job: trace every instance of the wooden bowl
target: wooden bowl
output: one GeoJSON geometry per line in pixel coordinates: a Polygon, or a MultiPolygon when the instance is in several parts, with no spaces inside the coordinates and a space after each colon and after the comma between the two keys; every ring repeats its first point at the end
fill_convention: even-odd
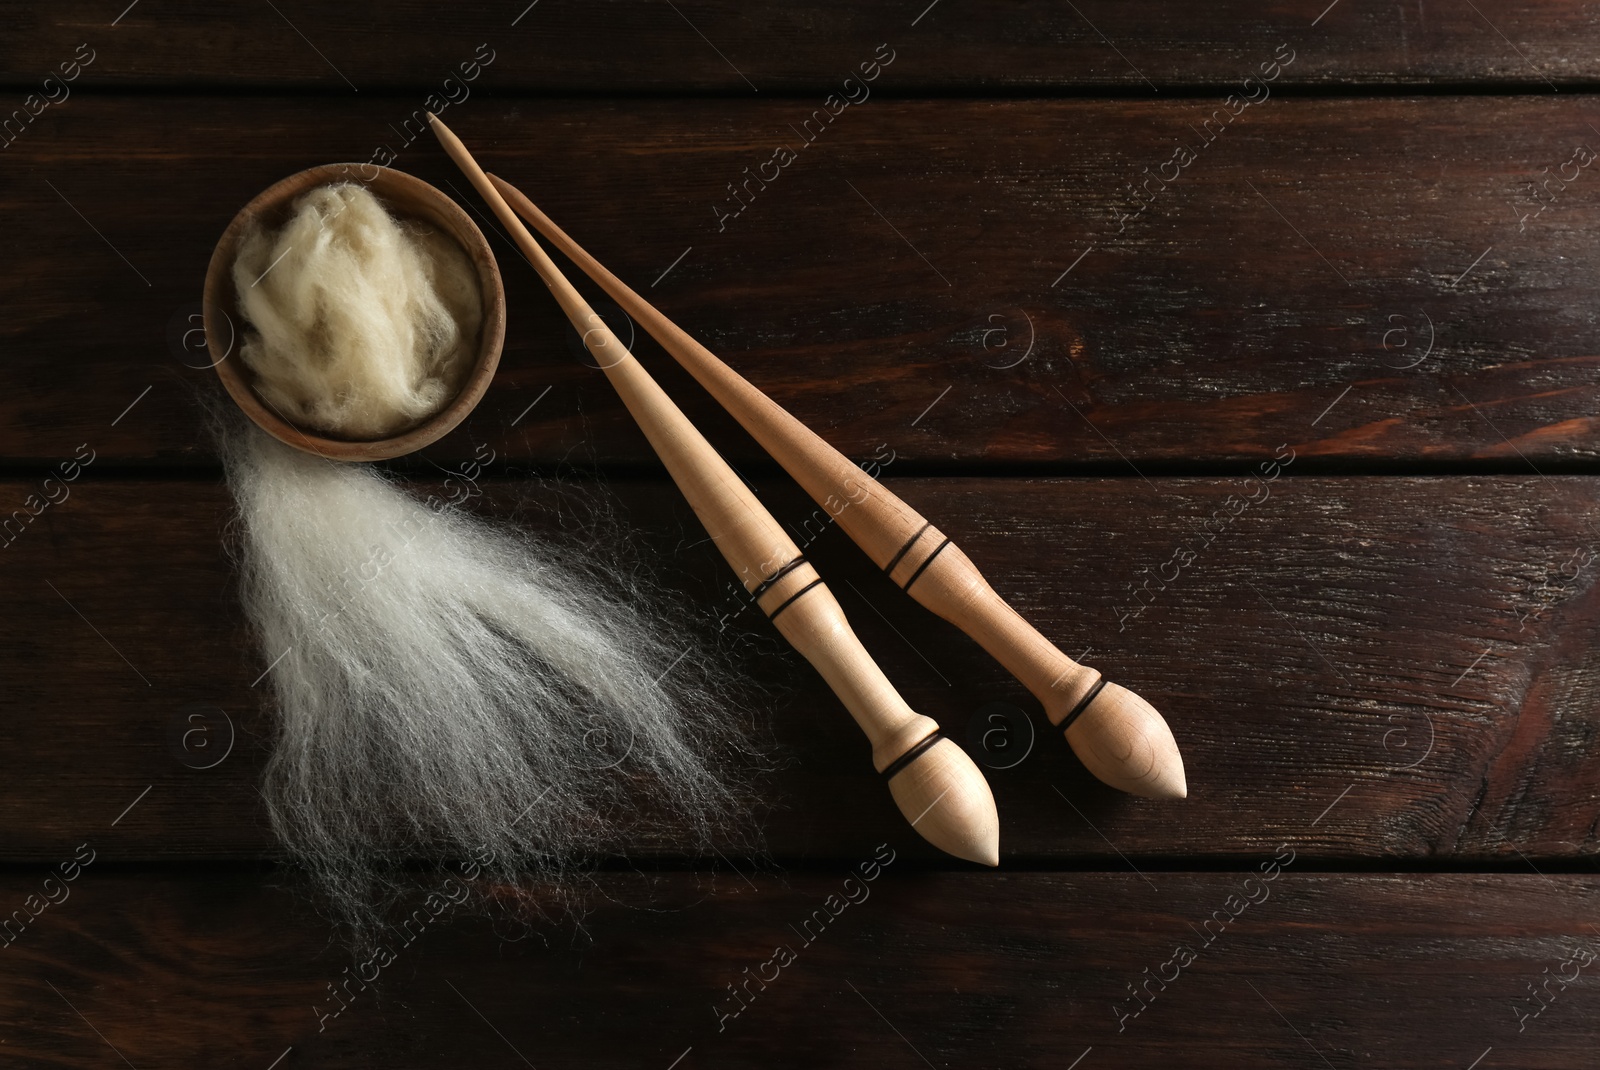
{"type": "Polygon", "coordinates": [[[372,461],[402,456],[430,444],[454,429],[482,398],[497,368],[504,340],[505,304],[501,275],[487,240],[471,218],[444,192],[406,173],[370,164],[334,164],[307,169],[283,179],[254,198],[232,220],[216,246],[207,271],[203,295],[203,324],[213,365],[231,397],[257,425],[285,444],[327,458],[345,461],[372,461]],[[246,228],[257,223],[270,230],[287,222],[293,200],[313,187],[350,181],[367,187],[396,218],[425,222],[456,239],[476,268],[483,305],[479,346],[474,366],[456,397],[433,417],[398,434],[377,440],[339,439],[291,424],[258,396],[251,383],[252,374],[240,361],[229,359],[238,346],[244,323],[231,273],[239,240],[246,228]]]}

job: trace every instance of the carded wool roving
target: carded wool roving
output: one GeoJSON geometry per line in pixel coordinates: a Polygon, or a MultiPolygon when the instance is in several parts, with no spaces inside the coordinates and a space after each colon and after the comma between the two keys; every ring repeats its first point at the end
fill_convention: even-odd
{"type": "Polygon", "coordinates": [[[314,187],[295,201],[291,219],[276,233],[253,227],[242,235],[232,273],[241,311],[251,326],[242,343],[241,358],[254,375],[255,393],[296,426],[356,440],[380,438],[418,424],[453,399],[471,365],[482,321],[480,295],[473,267],[464,250],[447,235],[423,223],[396,221],[373,194],[355,182],[314,187]]]}

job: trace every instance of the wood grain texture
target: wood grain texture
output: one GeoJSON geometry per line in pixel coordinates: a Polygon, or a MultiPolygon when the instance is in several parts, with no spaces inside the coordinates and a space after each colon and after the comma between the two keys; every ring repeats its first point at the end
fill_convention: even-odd
{"type": "Polygon", "coordinates": [[[129,9],[75,1],[18,9],[0,55],[0,78],[29,84],[49,72],[82,40],[98,49],[91,80],[98,86],[271,87],[321,91],[335,96],[403,87],[434,88],[485,45],[494,60],[473,84],[478,92],[688,91],[739,94],[831,90],[883,41],[906,57],[887,90],[895,92],[1086,89],[1149,92],[1156,86],[1238,81],[1284,40],[1309,54],[1295,80],[1324,86],[1407,85],[1465,82],[1538,86],[1591,84],[1600,76],[1600,62],[1571,43],[1597,30],[1593,11],[1553,0],[1493,5],[1388,5],[1221,2],[1200,7],[1173,0],[1135,5],[1093,0],[1071,5],[1038,0],[986,6],[943,2],[753,5],[721,0],[689,0],[672,6],[639,0],[574,3],[524,0],[446,10],[418,0],[320,7],[305,0],[236,6],[185,0],[129,9]]]}
{"type": "MultiPolygon", "coordinates": [[[[6,949],[0,993],[8,1067],[122,1066],[112,1048],[136,1067],[265,1067],[289,1049],[281,1067],[583,1066],[588,1067],[824,1066],[1066,1066],[1092,1048],[1082,1066],[1337,1068],[1384,1065],[1460,1070],[1489,1052],[1480,1067],[1591,1068],[1596,992],[1591,964],[1532,1018],[1528,989],[1600,949],[1591,921],[1600,902],[1600,877],[1489,875],[1346,875],[1305,872],[1293,842],[1259,844],[1246,872],[1219,873],[947,874],[919,872],[897,857],[863,882],[858,865],[875,860],[873,849],[830,870],[782,877],[728,871],[603,879],[584,933],[547,925],[548,942],[447,907],[386,943],[393,961],[349,986],[343,1012],[327,991],[366,961],[326,945],[325,929],[293,895],[262,875],[205,870],[129,875],[92,865],[6,949]],[[1161,971],[1142,1013],[1128,988],[1161,971]],[[762,974],[743,1007],[727,989],[762,974]],[[1174,975],[1177,946],[1190,945],[1197,958],[1174,975]],[[1275,856],[1293,861],[1264,881],[1275,856]],[[777,947],[794,953],[780,969],[777,947]]],[[[0,877],[0,903],[21,905],[42,883],[38,872],[0,877]]]]}
{"type": "Polygon", "coordinates": [[[1593,1067],[1594,974],[1600,942],[1599,379],[1600,169],[1572,162],[1600,145],[1595,10],[1553,0],[1492,4],[1061,2],[749,5],[714,0],[315,5],[71,1],[10,6],[0,20],[0,308],[0,1062],[9,1067],[817,1067],[1593,1067]],[[328,987],[356,969],[277,858],[256,790],[273,723],[223,548],[229,505],[195,401],[216,393],[196,324],[206,257],[237,208],[282,176],[319,163],[389,159],[484,214],[419,121],[438,99],[485,165],[521,187],[606,265],[962,545],[998,590],[1067,653],[1148,696],[1168,717],[1188,762],[1189,800],[1163,805],[1114,793],[1082,769],[1024,690],[972,642],[898,593],[694,382],[648,343],[640,359],[795,536],[893,682],[987,766],[1004,828],[998,873],[944,860],[912,834],[865,766],[866,746],[835,699],[751,608],[535,277],[497,230],[484,227],[505,274],[511,318],[501,371],[473,419],[399,471],[419,482],[489,455],[469,507],[647,560],[753,677],[748,706],[773,737],[756,813],[767,839],[699,858],[668,842],[621,843],[591,889],[585,926],[420,914],[422,931],[340,1015],[328,987]],[[827,114],[878,49],[893,50],[866,100],[827,114]],[[560,491],[512,483],[527,471],[577,473],[560,491]],[[69,87],[44,80],[83,49],[95,55],[69,87]],[[67,885],[45,879],[86,849],[96,860],[67,885]],[[866,884],[860,866],[892,849],[896,859],[866,884]],[[1291,849],[1295,859],[1263,886],[1261,867],[1291,849]],[[1277,80],[1245,83],[1290,49],[1277,80]]]}
{"type": "MultiPolygon", "coordinates": [[[[863,642],[908,700],[989,764],[1009,764],[1030,726],[1000,724],[985,758],[983,706],[1001,700],[1023,709],[1037,737],[1024,761],[989,773],[1003,823],[1003,864],[1090,859],[1236,857],[1264,839],[1289,835],[1317,858],[1488,861],[1594,858],[1600,821],[1600,681],[1590,645],[1600,608],[1600,484],[1590,477],[1294,478],[1258,485],[1239,479],[889,479],[889,486],[960,541],[1002,595],[1065,649],[1150,698],[1166,715],[1185,753],[1190,798],[1166,804],[1124,797],[1090,778],[1018,683],[969,640],[904,597],[789,483],[758,481],[760,496],[830,583],[863,642]]],[[[228,500],[221,486],[192,480],[81,479],[0,554],[0,580],[7,592],[0,684],[10,711],[0,722],[0,800],[6,860],[48,861],[84,827],[103,828],[135,802],[104,851],[115,859],[256,858],[273,852],[256,786],[271,728],[266,696],[251,686],[266,665],[247,640],[222,547],[228,500]],[[234,752],[210,770],[171,736],[193,710],[222,710],[236,729],[234,752]]],[[[667,580],[712,632],[724,621],[739,665],[770,689],[750,706],[773,729],[778,766],[762,783],[767,853],[788,860],[838,859],[903,831],[903,822],[865,767],[865,744],[836,700],[745,603],[697,522],[671,486],[646,480],[613,486],[630,532],[606,535],[607,554],[629,539],[668,564],[667,580]]],[[[485,481],[473,507],[511,516],[533,532],[556,532],[572,501],[485,481]]],[[[617,851],[645,858],[674,854],[674,844],[631,843],[617,851]]],[[[0,489],[18,503],[34,486],[11,480],[0,489]]]]}
{"type": "MultiPolygon", "coordinates": [[[[764,391],[848,455],[862,459],[888,442],[907,462],[1029,465],[1130,474],[1133,465],[1268,459],[1286,442],[1311,464],[1483,463],[1523,472],[1592,462],[1600,451],[1596,428],[1598,175],[1583,169],[1543,212],[1518,223],[1519,186],[1599,139],[1583,97],[1269,100],[1243,111],[1140,217],[1128,184],[1196,136],[1214,101],[871,101],[847,111],[719,233],[714,207],[810,113],[797,102],[724,100],[472,102],[446,113],[490,169],[519,185],[589,250],[764,391]]],[[[215,374],[173,355],[217,237],[241,205],[278,178],[311,164],[367,158],[375,144],[397,144],[410,106],[393,101],[154,97],[69,99],[9,147],[0,189],[8,220],[0,245],[14,268],[0,284],[8,315],[0,325],[0,459],[51,463],[87,439],[108,459],[162,464],[207,462],[186,385],[215,374]],[[149,385],[150,395],[113,428],[112,421],[149,385]]],[[[648,446],[600,376],[584,366],[568,326],[497,229],[489,231],[504,272],[511,314],[501,371],[479,411],[430,455],[441,461],[469,456],[478,441],[526,459],[652,464],[648,446]]],[[[648,343],[641,359],[736,468],[763,455],[686,375],[648,343]]],[[[430,138],[403,148],[395,165],[451,191],[475,214],[484,210],[430,138]]]]}

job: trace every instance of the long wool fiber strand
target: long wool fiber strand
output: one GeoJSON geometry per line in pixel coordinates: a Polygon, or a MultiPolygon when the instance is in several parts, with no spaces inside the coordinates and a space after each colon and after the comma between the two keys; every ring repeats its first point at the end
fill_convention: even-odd
{"type": "Polygon", "coordinates": [[[239,420],[221,434],[225,466],[239,506],[244,607],[257,630],[281,714],[264,790],[274,827],[293,857],[310,869],[346,921],[363,922],[400,861],[415,857],[492,857],[491,874],[558,876],[631,836],[667,829],[703,844],[730,822],[742,826],[728,759],[745,755],[744,735],[722,701],[726,671],[673,624],[666,608],[624,577],[453,508],[424,504],[369,465],[338,463],[301,453],[239,420]]]}

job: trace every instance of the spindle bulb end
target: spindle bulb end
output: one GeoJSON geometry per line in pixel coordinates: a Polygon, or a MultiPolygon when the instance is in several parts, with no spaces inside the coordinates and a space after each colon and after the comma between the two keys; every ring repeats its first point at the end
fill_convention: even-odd
{"type": "Polygon", "coordinates": [[[1065,731],[1068,741],[1088,769],[1106,784],[1133,794],[1156,799],[1182,799],[1188,794],[1182,757],[1167,722],[1145,699],[1117,684],[1108,682],[1085,710],[1065,731]]]}
{"type": "Polygon", "coordinates": [[[959,858],[993,867],[999,864],[999,824],[996,806],[986,778],[965,752],[949,738],[942,738],[889,780],[890,791],[901,811],[921,836],[938,848],[959,858]]]}

